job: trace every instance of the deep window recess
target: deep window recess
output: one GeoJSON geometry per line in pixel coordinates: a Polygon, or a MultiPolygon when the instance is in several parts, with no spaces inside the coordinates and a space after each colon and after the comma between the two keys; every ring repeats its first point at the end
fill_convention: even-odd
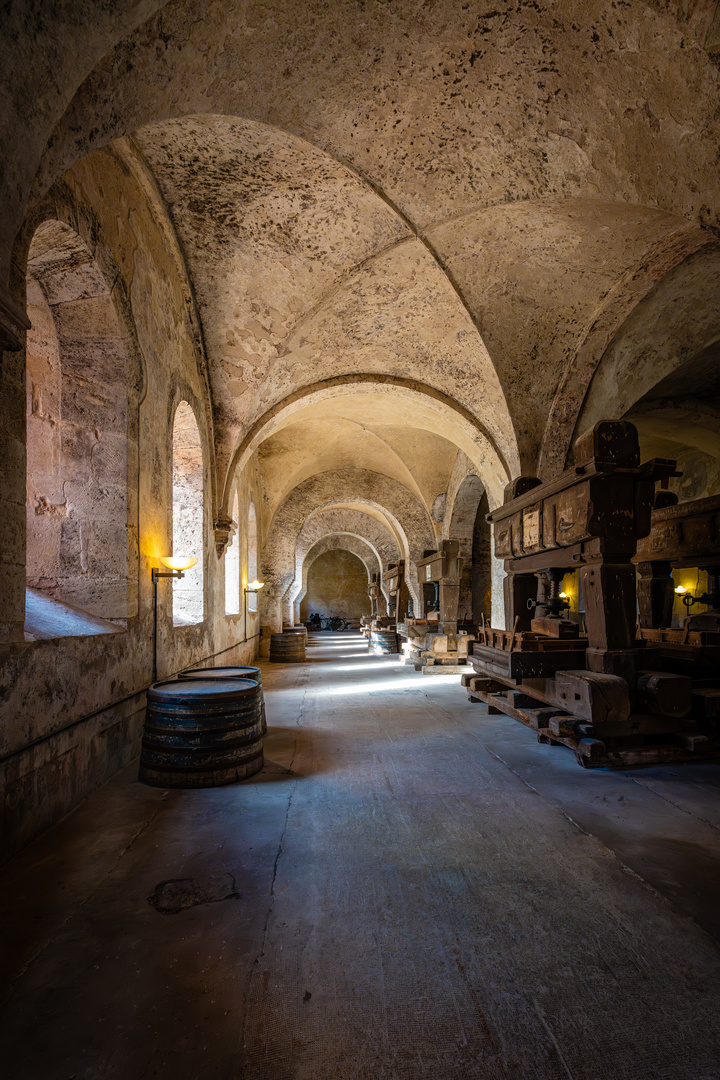
{"type": "MultiPolygon", "coordinates": [[[[252,501],[249,506],[248,517],[248,584],[258,578],[258,552],[257,529],[256,511],[252,501]]],[[[258,611],[258,604],[257,593],[249,592],[247,599],[247,606],[249,611],[254,612],[258,611]]]]}
{"type": "Polygon", "coordinates": [[[183,579],[173,580],[173,621],[175,625],[190,625],[202,622],[204,617],[203,558],[204,511],[203,504],[203,467],[200,434],[192,407],[185,401],[181,401],[176,410],[173,427],[173,555],[180,557],[191,556],[199,559],[194,567],[184,572],[183,579]]]}
{"type": "MultiPolygon", "coordinates": [[[[225,612],[229,615],[238,614],[240,610],[240,536],[237,530],[232,537],[224,555],[225,561],[225,612]]],[[[231,517],[236,527],[239,520],[239,501],[236,493],[234,498],[231,517]]]]}
{"type": "Polygon", "coordinates": [[[26,585],[52,599],[108,620],[128,617],[128,451],[127,447],[128,375],[127,352],[109,285],[83,240],[66,224],[50,219],[36,229],[28,254],[27,295],[32,328],[27,335],[27,472],[26,483],[27,534],[26,585]]]}

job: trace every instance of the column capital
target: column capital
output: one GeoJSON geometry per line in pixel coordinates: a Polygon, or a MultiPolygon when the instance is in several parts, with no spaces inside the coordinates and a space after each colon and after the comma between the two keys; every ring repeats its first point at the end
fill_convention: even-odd
{"type": "Polygon", "coordinates": [[[215,543],[218,557],[222,556],[226,550],[237,530],[235,522],[231,518],[219,517],[214,525],[215,543]]]}

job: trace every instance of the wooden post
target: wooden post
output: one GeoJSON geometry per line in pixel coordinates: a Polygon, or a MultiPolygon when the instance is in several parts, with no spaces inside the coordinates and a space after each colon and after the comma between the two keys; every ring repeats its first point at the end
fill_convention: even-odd
{"type": "Polygon", "coordinates": [[[671,574],[671,563],[666,561],[647,561],[637,563],[636,568],[640,576],[637,585],[638,604],[641,627],[648,629],[671,627],[672,617],[674,596],[673,581],[671,574]]]}

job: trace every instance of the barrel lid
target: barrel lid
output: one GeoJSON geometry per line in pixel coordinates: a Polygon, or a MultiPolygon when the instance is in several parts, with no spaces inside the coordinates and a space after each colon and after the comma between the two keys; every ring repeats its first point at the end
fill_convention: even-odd
{"type": "Polygon", "coordinates": [[[177,701],[194,699],[209,698],[218,702],[224,699],[229,700],[235,697],[242,697],[250,690],[257,691],[259,685],[254,680],[235,678],[227,679],[210,679],[169,680],[156,683],[151,686],[148,691],[149,698],[158,701],[177,701]]]}
{"type": "Polygon", "coordinates": [[[252,679],[255,674],[260,674],[260,668],[252,666],[227,666],[225,667],[200,668],[184,671],[180,674],[180,679],[216,679],[229,678],[235,680],[239,678],[248,678],[252,679]]]}

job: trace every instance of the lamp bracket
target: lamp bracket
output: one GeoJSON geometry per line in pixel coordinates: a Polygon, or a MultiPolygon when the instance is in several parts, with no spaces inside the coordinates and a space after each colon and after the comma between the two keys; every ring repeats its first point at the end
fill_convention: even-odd
{"type": "Polygon", "coordinates": [[[180,579],[184,577],[184,572],[180,570],[174,571],[162,571],[157,568],[152,568],[152,580],[154,584],[161,578],[169,578],[180,579]]]}

